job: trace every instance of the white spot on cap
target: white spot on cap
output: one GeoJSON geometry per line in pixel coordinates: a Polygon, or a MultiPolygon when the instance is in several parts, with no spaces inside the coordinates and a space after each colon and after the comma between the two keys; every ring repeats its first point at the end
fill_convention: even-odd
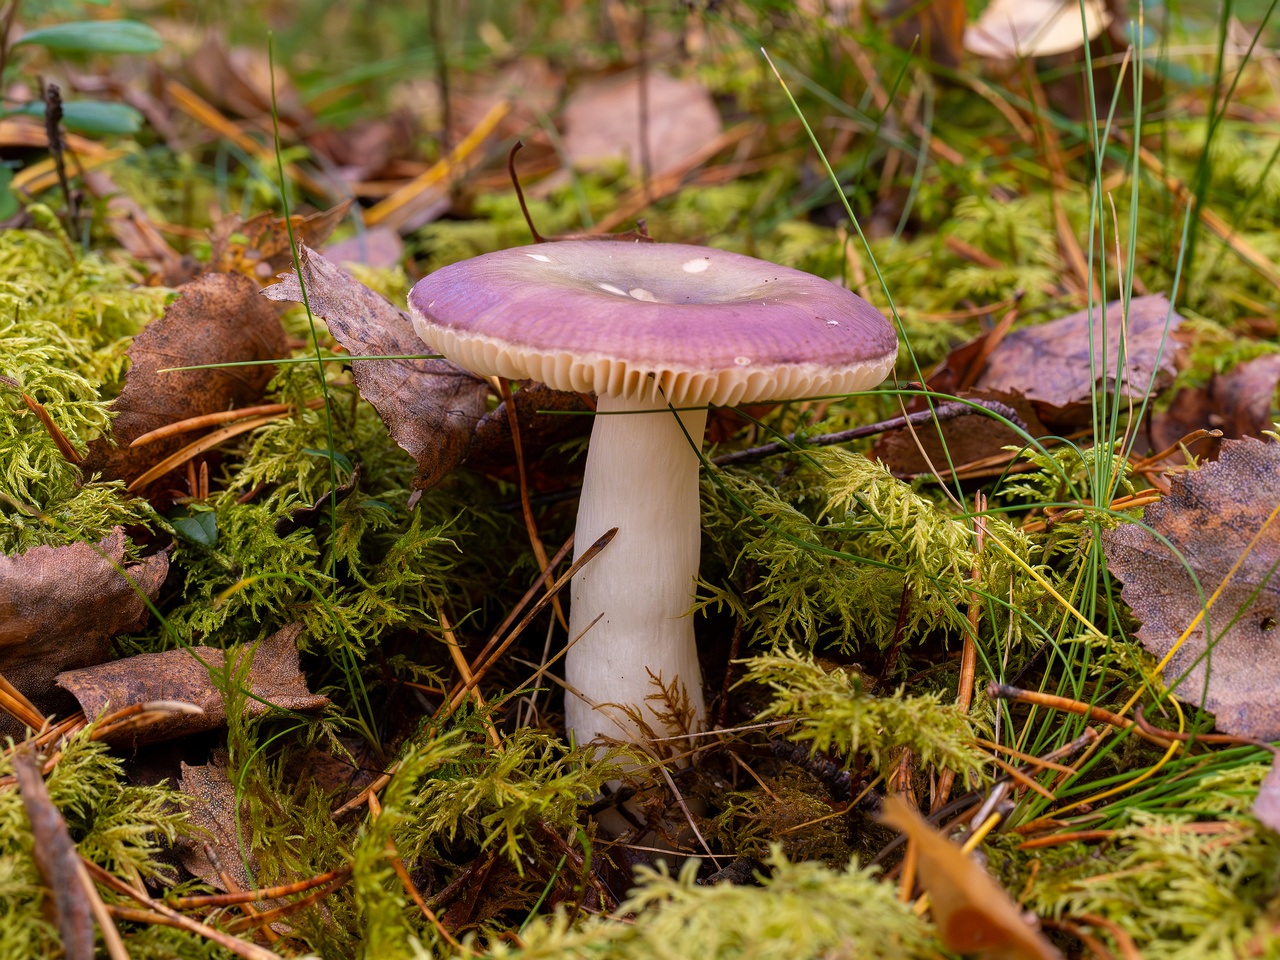
{"type": "Polygon", "coordinates": [[[620,296],[627,296],[627,292],[612,284],[602,282],[597,284],[598,288],[607,292],[620,296]]]}
{"type": "Polygon", "coordinates": [[[739,356],[734,358],[734,362],[736,365],[743,366],[749,365],[753,362],[751,358],[744,356],[739,356]]]}
{"type": "Polygon", "coordinates": [[[840,321],[833,320],[826,320],[826,324],[830,326],[838,326],[840,321]]]}
{"type": "Polygon", "coordinates": [[[696,258],[687,261],[682,264],[682,269],[686,272],[693,274],[700,273],[706,271],[710,265],[710,261],[708,257],[696,258]]]}
{"type": "Polygon", "coordinates": [[[534,254],[530,253],[525,255],[539,262],[550,262],[550,257],[540,254],[534,254]]]}
{"type": "Polygon", "coordinates": [[[636,300],[651,302],[658,302],[656,296],[651,292],[643,288],[637,287],[628,291],[629,295],[636,300]]]}

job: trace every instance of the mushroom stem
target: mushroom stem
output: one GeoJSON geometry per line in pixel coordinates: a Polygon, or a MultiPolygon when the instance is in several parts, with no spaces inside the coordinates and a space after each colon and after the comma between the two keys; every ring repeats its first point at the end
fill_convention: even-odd
{"type": "Polygon", "coordinates": [[[668,687],[678,679],[694,712],[691,730],[700,727],[705,713],[691,611],[700,556],[699,459],[690,442],[701,444],[707,416],[706,409],[670,413],[664,399],[647,390],[641,398],[600,397],[586,464],[575,535],[577,550],[584,550],[612,526],[619,531],[608,547],[573,578],[570,635],[576,638],[600,613],[604,615],[567,653],[566,682],[601,706],[597,709],[573,694],[566,694],[566,725],[581,744],[601,735],[641,743],[645,732],[623,714],[622,705],[640,710],[654,737],[683,732],[657,716],[670,711],[663,701],[645,699],[659,692],[650,673],[668,687]]]}

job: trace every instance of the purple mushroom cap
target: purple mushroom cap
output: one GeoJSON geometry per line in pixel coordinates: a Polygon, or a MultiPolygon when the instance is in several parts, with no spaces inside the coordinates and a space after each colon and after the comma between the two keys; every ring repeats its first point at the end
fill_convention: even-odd
{"type": "Polygon", "coordinates": [[[731,252],[683,244],[565,241],[502,250],[441,268],[416,284],[408,300],[418,336],[463,367],[481,374],[542,381],[553,388],[627,397],[639,395],[651,375],[671,402],[720,405],[860,390],[878,384],[891,370],[899,348],[894,329],[879,311],[856,295],[816,276],[731,252]]]}

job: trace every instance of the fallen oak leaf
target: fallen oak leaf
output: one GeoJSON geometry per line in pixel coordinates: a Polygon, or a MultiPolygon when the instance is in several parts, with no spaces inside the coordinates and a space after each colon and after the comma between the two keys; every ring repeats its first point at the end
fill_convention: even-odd
{"type": "Polygon", "coordinates": [[[304,627],[296,622],[277,631],[255,646],[226,651],[204,646],[140,655],[58,674],[56,683],[75,697],[88,717],[96,717],[105,710],[158,701],[179,701],[199,708],[199,712],[175,712],[153,718],[150,722],[125,723],[118,731],[107,731],[101,738],[115,745],[133,747],[220,728],[227,720],[224,696],[204,664],[219,670],[229,664],[231,675],[236,675],[245,656],[252,657],[242,684],[251,695],[245,699],[243,711],[246,718],[261,716],[273,706],[286,710],[309,711],[322,709],[330,703],[327,697],[311,693],[300,670],[296,642],[304,627]]]}
{"type": "Polygon", "coordinates": [[[114,414],[111,437],[94,440],[81,467],[85,474],[102,473],[106,478],[133,481],[185,445],[184,439],[176,436],[152,443],[139,450],[129,450],[130,443],[142,435],[169,424],[257,401],[275,369],[266,362],[288,356],[287,339],[276,308],[256,298],[257,286],[245,277],[225,274],[207,274],[178,289],[181,295],[136,337],[127,352],[131,363],[121,395],[111,407],[114,414]],[[159,373],[168,368],[263,360],[262,365],[159,373]]]}
{"type": "Polygon", "coordinates": [[[1162,675],[1177,697],[1215,713],[1218,728],[1226,733],[1269,741],[1280,738],[1280,580],[1274,574],[1280,562],[1280,522],[1267,522],[1280,498],[1280,443],[1250,440],[1223,440],[1218,461],[1172,477],[1172,492],[1145,510],[1143,520],[1156,534],[1132,523],[1101,534],[1110,572],[1124,583],[1120,594],[1143,625],[1136,635],[1150,654],[1163,659],[1173,653],[1162,675]],[[1155,534],[1173,543],[1194,572],[1206,601],[1221,587],[1221,594],[1206,618],[1216,641],[1209,652],[1205,621],[1199,622],[1174,653],[1175,644],[1202,611],[1201,595],[1183,563],[1155,534]],[[1239,563],[1228,583],[1225,576],[1239,563]]]}
{"type": "Polygon", "coordinates": [[[981,866],[948,840],[899,795],[885,797],[879,820],[904,834],[918,853],[918,880],[930,896],[934,921],[944,946],[958,952],[975,953],[987,960],[1061,960],[1061,954],[1033,927],[1006,892],[981,866]]]}
{"type": "MultiPolygon", "coordinates": [[[[110,656],[110,637],[141,628],[150,613],[142,597],[155,599],[169,569],[168,556],[162,553],[128,565],[124,563],[125,535],[119,527],[96,545],[81,543],[58,547],[38,546],[17,557],[0,557],[0,674],[47,714],[54,712],[64,715],[74,711],[74,701],[54,686],[54,676],[65,670],[103,663],[110,656]]],[[[20,735],[22,729],[10,717],[0,715],[0,734],[20,735]]]]}
{"type": "MultiPolygon", "coordinates": [[[[417,490],[432,487],[466,458],[475,426],[484,412],[488,383],[446,360],[358,359],[367,356],[414,356],[432,352],[418,337],[407,314],[307,246],[299,246],[299,264],[310,310],[325,320],[331,335],[351,353],[352,378],[361,396],[375,407],[396,443],[413,456],[419,467],[412,484],[417,490]]],[[[273,300],[303,302],[303,291],[297,272],[281,273],[280,282],[261,290],[262,296],[273,300]]]]}
{"type": "MultiPolygon", "coordinates": [[[[177,784],[181,795],[179,801],[188,814],[189,823],[201,831],[196,837],[205,838],[179,843],[176,848],[183,865],[193,875],[218,889],[227,890],[233,885],[223,878],[227,877],[241,890],[254,890],[257,886],[258,858],[249,831],[251,818],[247,800],[237,796],[236,786],[228,777],[228,756],[226,750],[215,750],[209,763],[205,765],[180,764],[181,776],[177,784]]],[[[281,901],[263,901],[271,907],[281,901]]]]}

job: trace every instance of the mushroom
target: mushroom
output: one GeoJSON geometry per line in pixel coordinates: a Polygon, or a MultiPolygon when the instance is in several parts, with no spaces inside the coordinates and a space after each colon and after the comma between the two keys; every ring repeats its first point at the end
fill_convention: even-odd
{"type": "Polygon", "coordinates": [[[705,715],[691,609],[699,565],[699,453],[709,406],[847,393],[875,386],[891,372],[899,348],[893,328],[873,306],[831,282],[802,272],[723,250],[681,244],[561,241],[499,251],[441,268],[416,284],[408,299],[416,331],[433,349],[478,375],[542,381],[555,389],[597,393],[598,400],[576,522],[575,550],[584,551],[612,526],[619,531],[607,548],[573,578],[569,636],[580,637],[566,656],[566,725],[581,743],[601,735],[636,743],[644,732],[623,710],[635,711],[655,737],[686,732],[659,715],[670,713],[654,681],[687,694],[695,729],[705,715]]]}

